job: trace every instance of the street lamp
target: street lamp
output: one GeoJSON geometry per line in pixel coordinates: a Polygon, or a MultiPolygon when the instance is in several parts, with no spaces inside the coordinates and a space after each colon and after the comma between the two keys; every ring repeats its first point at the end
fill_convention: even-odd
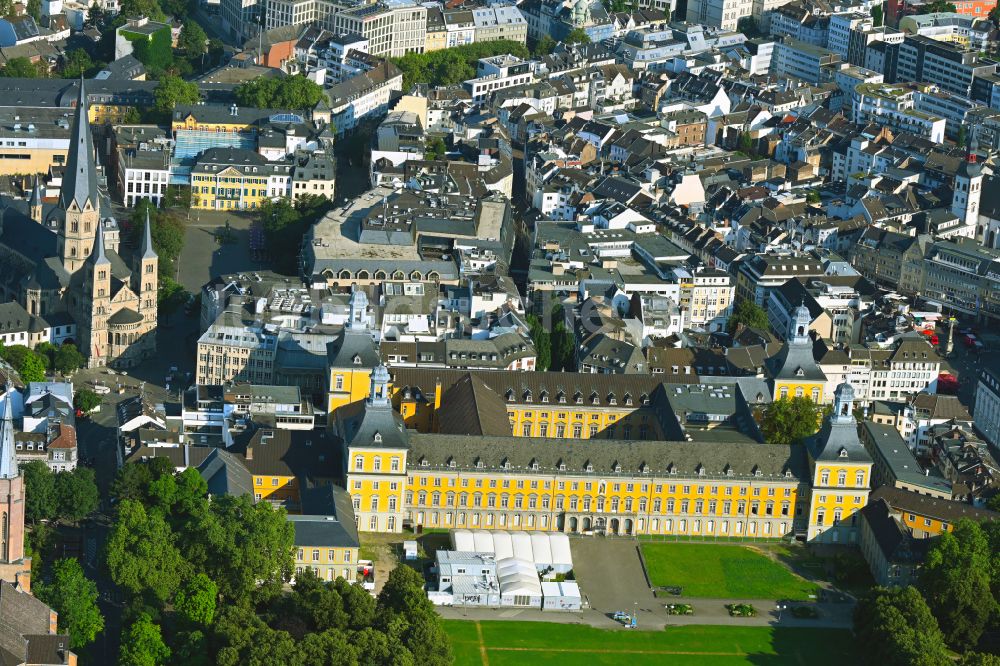
{"type": "Polygon", "coordinates": [[[788,608],[788,604],[777,603],[776,608],[778,612],[777,622],[780,624],[782,611],[788,608]]]}

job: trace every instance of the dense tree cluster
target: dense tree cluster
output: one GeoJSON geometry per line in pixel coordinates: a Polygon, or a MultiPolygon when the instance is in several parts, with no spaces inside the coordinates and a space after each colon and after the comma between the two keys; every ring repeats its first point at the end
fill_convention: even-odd
{"type": "Polygon", "coordinates": [[[88,516],[96,510],[100,502],[100,498],[93,469],[79,466],[72,471],[53,472],[44,461],[32,461],[20,465],[25,481],[25,518],[33,524],[43,520],[76,522],[88,516]]]}
{"type": "Polygon", "coordinates": [[[200,99],[200,92],[196,83],[185,81],[178,76],[168,75],[160,78],[158,85],[154,90],[154,109],[159,115],[169,117],[176,105],[181,104],[196,104],[200,99]]]}
{"type": "Polygon", "coordinates": [[[44,381],[46,370],[48,366],[47,359],[40,354],[23,345],[5,345],[0,341],[0,358],[16,370],[24,383],[44,381]]]}
{"type": "MultiPolygon", "coordinates": [[[[185,227],[182,218],[170,211],[158,208],[147,199],[142,199],[136,205],[125,230],[133,247],[140,247],[145,230],[147,211],[152,225],[151,236],[154,248],[158,256],[158,303],[162,311],[168,313],[175,309],[183,302],[187,295],[181,286],[173,279],[176,272],[176,264],[184,244],[185,227]]],[[[181,82],[185,85],[195,85],[181,82]]]]}
{"type": "Polygon", "coordinates": [[[106,563],[113,581],[124,589],[130,598],[118,664],[153,666],[178,662],[188,665],[324,666],[443,665],[452,663],[449,642],[424,591],[422,576],[404,566],[392,573],[377,601],[361,587],[344,581],[322,582],[309,569],[297,575],[291,595],[281,592],[292,573],[294,532],[283,511],[245,497],[216,497],[208,501],[206,484],[195,469],[176,474],[166,459],[156,458],[146,463],[128,464],[118,474],[111,491],[119,506],[106,549],[106,563]]]}
{"type": "Polygon", "coordinates": [[[392,60],[403,72],[403,89],[408,90],[414,83],[426,83],[431,86],[443,86],[457,84],[476,76],[475,64],[481,58],[504,54],[508,54],[524,59],[530,56],[528,50],[524,44],[507,40],[477,43],[424,53],[410,53],[392,60]]]}
{"type": "Polygon", "coordinates": [[[324,94],[321,86],[301,75],[276,78],[259,78],[246,82],[235,89],[234,93],[239,104],[245,106],[266,109],[303,110],[314,108],[324,94]]]}
{"type": "Polygon", "coordinates": [[[953,530],[935,538],[929,550],[917,588],[895,589],[876,588],[860,602],[855,612],[855,630],[861,643],[866,646],[866,662],[875,666],[934,665],[954,663],[948,649],[963,653],[957,662],[961,666],[1000,666],[1000,657],[978,651],[981,639],[990,631],[995,631],[1000,616],[1000,521],[991,520],[979,523],[964,519],[956,523],[953,530]]]}
{"type": "Polygon", "coordinates": [[[766,311],[753,301],[748,299],[741,299],[736,305],[728,320],[728,329],[731,334],[735,334],[741,325],[747,327],[761,329],[767,331],[770,326],[766,311]]]}
{"type": "Polygon", "coordinates": [[[807,438],[817,432],[820,422],[821,410],[809,397],[800,397],[782,398],[771,403],[765,411],[761,425],[761,431],[766,442],[779,445],[800,444],[807,438]]]}
{"type": "Polygon", "coordinates": [[[78,560],[71,558],[57,560],[52,568],[51,581],[39,580],[34,583],[32,591],[34,595],[54,609],[58,614],[58,631],[70,634],[70,648],[78,649],[92,642],[104,627],[104,619],[97,605],[98,592],[96,584],[87,578],[78,560]]]}
{"type": "Polygon", "coordinates": [[[295,275],[298,271],[297,263],[303,236],[313,223],[332,207],[332,200],[316,195],[306,195],[298,197],[294,203],[284,198],[273,201],[264,201],[258,211],[257,217],[262,226],[269,251],[272,257],[275,270],[282,273],[295,275]]]}

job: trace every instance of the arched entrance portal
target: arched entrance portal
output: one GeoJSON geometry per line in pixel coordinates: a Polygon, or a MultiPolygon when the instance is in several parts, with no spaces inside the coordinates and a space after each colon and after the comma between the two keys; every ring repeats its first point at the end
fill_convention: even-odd
{"type": "Polygon", "coordinates": [[[582,520],[582,531],[590,531],[592,528],[592,523],[590,517],[584,517],[582,520]]]}
{"type": "Polygon", "coordinates": [[[633,532],[633,520],[627,517],[624,521],[624,533],[627,535],[631,535],[633,532]]]}
{"type": "Polygon", "coordinates": [[[620,529],[620,522],[618,518],[613,518],[610,522],[610,532],[613,534],[618,534],[620,529]]]}
{"type": "Polygon", "coordinates": [[[571,517],[569,521],[569,531],[574,533],[577,532],[578,523],[578,519],[575,517],[571,517]]]}

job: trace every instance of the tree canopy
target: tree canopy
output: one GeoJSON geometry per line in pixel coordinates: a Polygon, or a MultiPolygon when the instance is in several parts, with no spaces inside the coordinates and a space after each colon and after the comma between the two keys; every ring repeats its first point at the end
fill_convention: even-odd
{"type": "Polygon", "coordinates": [[[104,619],[97,605],[98,594],[96,584],[87,578],[79,562],[74,558],[59,559],[52,568],[51,582],[39,581],[33,585],[33,593],[41,600],[53,608],[58,614],[58,630],[70,635],[70,648],[78,649],[92,642],[104,627],[104,619]]]}
{"type": "Polygon", "coordinates": [[[861,652],[864,662],[873,666],[939,666],[950,662],[942,634],[935,619],[920,593],[913,587],[890,589],[877,587],[859,602],[854,611],[854,626],[858,644],[866,646],[861,652]]]}
{"type": "Polygon", "coordinates": [[[92,390],[85,388],[80,388],[74,395],[74,407],[85,413],[89,412],[102,403],[101,396],[92,390]]]}
{"type": "Polygon", "coordinates": [[[240,85],[234,91],[238,104],[245,106],[266,109],[305,110],[314,108],[323,96],[323,90],[319,85],[301,75],[279,78],[257,78],[240,85]]]}
{"type": "Polygon", "coordinates": [[[148,199],[141,199],[134,207],[127,231],[132,245],[137,248],[141,243],[145,230],[147,211],[152,224],[151,237],[154,248],[158,256],[158,271],[161,278],[172,277],[175,273],[175,264],[184,246],[185,228],[183,220],[174,213],[158,208],[148,199]]]}
{"type": "Polygon", "coordinates": [[[928,604],[933,612],[949,645],[960,650],[966,650],[976,645],[997,605],[991,587],[995,570],[990,541],[978,523],[964,519],[956,523],[952,532],[945,532],[933,543],[927,555],[921,578],[921,587],[928,604]]]}
{"type": "Polygon", "coordinates": [[[87,51],[81,48],[77,48],[69,51],[65,54],[61,74],[63,78],[76,79],[85,75],[93,69],[95,65],[87,51]]]}
{"type": "Polygon", "coordinates": [[[735,334],[741,324],[747,327],[768,330],[770,326],[766,311],[752,300],[743,298],[745,299],[738,301],[731,314],[728,321],[728,329],[731,334],[735,334]]]}
{"type": "Polygon", "coordinates": [[[0,357],[16,370],[24,383],[44,381],[48,363],[40,354],[23,345],[14,345],[6,346],[0,343],[0,357]]]}
{"type": "Polygon", "coordinates": [[[332,205],[331,200],[314,195],[301,196],[293,203],[284,197],[275,201],[265,200],[258,210],[257,218],[263,229],[268,249],[277,271],[286,274],[296,274],[298,270],[298,258],[304,234],[332,205]]]}
{"type": "Polygon", "coordinates": [[[809,397],[798,397],[784,398],[774,401],[765,409],[761,430],[766,442],[781,445],[798,444],[810,436],[817,432],[820,413],[819,408],[809,397]]]}
{"type": "Polygon", "coordinates": [[[197,84],[183,80],[179,77],[170,75],[161,77],[154,91],[154,107],[160,114],[169,114],[173,112],[175,106],[181,104],[196,104],[200,99],[200,92],[197,84]]]}
{"type": "Polygon", "coordinates": [[[48,78],[48,66],[43,60],[37,63],[33,62],[27,57],[14,57],[9,60],[2,66],[0,66],[0,77],[19,78],[48,78]]]}
{"type": "Polygon", "coordinates": [[[562,40],[566,44],[587,44],[591,43],[591,39],[588,33],[582,28],[575,28],[562,40]]]}
{"type": "Polygon", "coordinates": [[[44,461],[32,461],[21,465],[24,475],[26,487],[26,518],[33,523],[43,520],[66,520],[72,522],[78,521],[94,512],[99,504],[100,498],[93,469],[79,466],[71,471],[53,472],[44,461]]]}
{"type": "Polygon", "coordinates": [[[531,56],[524,44],[508,40],[500,40],[470,44],[434,51],[427,53],[409,53],[399,58],[391,59],[403,71],[403,90],[409,90],[414,83],[426,83],[431,86],[443,86],[457,84],[476,76],[476,64],[479,59],[504,54],[509,54],[522,59],[526,59],[531,56]]]}
{"type": "Polygon", "coordinates": [[[535,314],[528,314],[526,318],[529,328],[530,335],[534,344],[536,353],[536,358],[535,369],[538,371],[547,371],[550,367],[552,360],[552,356],[551,335],[535,314]]]}
{"type": "Polygon", "coordinates": [[[121,644],[118,662],[119,666],[160,666],[168,663],[172,652],[164,642],[160,626],[153,621],[148,614],[142,614],[122,632],[121,644]]]}

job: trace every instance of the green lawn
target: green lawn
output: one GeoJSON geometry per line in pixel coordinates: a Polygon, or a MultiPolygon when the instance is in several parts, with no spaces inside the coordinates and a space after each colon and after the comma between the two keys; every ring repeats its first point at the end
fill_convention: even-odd
{"type": "Polygon", "coordinates": [[[540,664],[616,666],[627,662],[631,666],[650,666],[668,663],[672,666],[735,666],[739,664],[799,664],[813,666],[831,666],[856,662],[856,656],[851,649],[850,633],[846,631],[803,628],[700,626],[671,627],[663,631],[602,630],[583,625],[531,622],[486,621],[478,622],[452,620],[443,622],[452,642],[456,666],[511,666],[523,664],[540,664]],[[486,660],[482,657],[485,646],[486,660]]]}
{"type": "Polygon", "coordinates": [[[734,545],[645,543],[641,547],[652,586],[681,586],[684,596],[718,598],[751,599],[780,599],[805,600],[817,590],[815,585],[797,576],[781,564],[747,547],[734,545]]]}

